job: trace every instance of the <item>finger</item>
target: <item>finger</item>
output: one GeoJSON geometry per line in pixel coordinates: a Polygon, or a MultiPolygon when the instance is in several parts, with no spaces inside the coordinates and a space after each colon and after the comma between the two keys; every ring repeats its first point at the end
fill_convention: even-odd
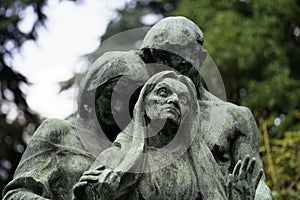
{"type": "Polygon", "coordinates": [[[255,191],[260,181],[263,174],[263,169],[260,169],[259,173],[256,178],[255,181],[255,186],[254,184],[255,187],[255,191]]]}
{"type": "Polygon", "coordinates": [[[232,199],[232,187],[234,179],[234,176],[231,174],[229,174],[226,185],[227,193],[227,197],[229,200],[232,199]]]}
{"type": "Polygon", "coordinates": [[[108,192],[110,190],[107,188],[111,188],[108,186],[112,183],[108,180],[109,178],[109,177],[112,172],[113,171],[108,170],[104,170],[102,174],[100,176],[98,180],[98,190],[100,191],[104,191],[108,192]]]}
{"type": "Polygon", "coordinates": [[[75,197],[79,197],[80,193],[81,194],[84,187],[84,186],[88,185],[87,184],[86,180],[85,182],[79,182],[75,184],[73,188],[73,192],[75,197]]]}
{"type": "Polygon", "coordinates": [[[119,186],[121,178],[118,173],[115,172],[111,170],[103,170],[106,172],[100,175],[102,176],[99,179],[99,190],[105,190],[109,191],[112,190],[112,191],[117,189],[119,186]]]}
{"type": "Polygon", "coordinates": [[[98,175],[103,171],[97,170],[89,170],[85,172],[84,171],[83,175],[98,175]]]}
{"type": "Polygon", "coordinates": [[[240,179],[245,179],[246,176],[246,172],[247,168],[250,158],[251,157],[247,154],[242,163],[239,173],[239,179],[242,180],[240,179]]]}
{"type": "Polygon", "coordinates": [[[256,161],[257,160],[253,157],[250,162],[247,169],[247,173],[246,178],[250,180],[253,176],[253,172],[255,165],[256,161]]]}
{"type": "Polygon", "coordinates": [[[112,172],[111,170],[103,170],[101,174],[99,175],[98,180],[99,185],[100,184],[106,182],[107,182],[107,180],[112,172]]]}
{"type": "Polygon", "coordinates": [[[238,175],[242,162],[240,159],[235,166],[232,175],[233,173],[234,179],[237,179],[238,175]]]}
{"type": "Polygon", "coordinates": [[[233,183],[234,179],[234,176],[232,174],[228,174],[230,175],[228,176],[226,185],[227,187],[231,187],[233,183]]]}
{"type": "Polygon", "coordinates": [[[74,188],[74,190],[84,186],[88,184],[87,183],[86,181],[82,181],[84,182],[79,182],[75,184],[73,188],[74,188]]]}
{"type": "Polygon", "coordinates": [[[97,182],[98,180],[98,176],[90,175],[86,175],[88,176],[83,175],[79,180],[81,182],[87,181],[88,182],[97,182]]]}
{"type": "Polygon", "coordinates": [[[110,181],[112,190],[116,190],[119,186],[120,182],[121,179],[119,175],[115,173],[112,173],[110,177],[110,181]]]}
{"type": "Polygon", "coordinates": [[[115,181],[119,178],[118,174],[114,173],[111,173],[109,179],[110,181],[114,182],[115,181]]]}

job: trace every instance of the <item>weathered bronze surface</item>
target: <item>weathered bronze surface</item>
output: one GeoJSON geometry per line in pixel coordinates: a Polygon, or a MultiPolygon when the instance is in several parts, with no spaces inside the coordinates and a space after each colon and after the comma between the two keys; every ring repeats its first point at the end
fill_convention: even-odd
{"type": "Polygon", "coordinates": [[[201,83],[200,68],[206,57],[207,52],[202,48],[204,37],[199,27],[191,21],[183,17],[170,17],[161,20],[150,29],[143,41],[141,49],[127,52],[109,52],[100,57],[92,66],[81,82],[78,104],[78,118],[67,121],[55,119],[48,119],[38,128],[24,154],[13,179],[3,191],[4,199],[235,199],[271,199],[270,191],[265,182],[261,158],[258,153],[259,140],[257,126],[249,109],[220,100],[205,89],[201,83]]]}

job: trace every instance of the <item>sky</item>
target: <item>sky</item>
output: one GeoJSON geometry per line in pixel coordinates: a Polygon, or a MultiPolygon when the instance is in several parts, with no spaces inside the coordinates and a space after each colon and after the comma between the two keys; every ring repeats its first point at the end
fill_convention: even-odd
{"type": "MultiPolygon", "coordinates": [[[[27,94],[27,101],[31,109],[39,114],[44,118],[65,118],[71,114],[75,109],[74,100],[74,90],[65,91],[59,94],[59,82],[71,78],[73,74],[82,68],[84,61],[80,59],[80,56],[90,53],[97,49],[100,43],[99,37],[104,34],[109,21],[117,16],[114,9],[124,7],[126,0],[111,0],[107,1],[95,0],[82,0],[80,4],[68,1],[51,0],[43,11],[47,16],[46,26],[39,29],[37,41],[28,41],[22,47],[20,53],[14,56],[13,63],[14,69],[20,72],[33,84],[27,87],[24,84],[21,89],[27,94]]],[[[27,31],[31,28],[34,20],[33,10],[29,8],[25,12],[23,22],[19,25],[22,30],[27,31]]]]}

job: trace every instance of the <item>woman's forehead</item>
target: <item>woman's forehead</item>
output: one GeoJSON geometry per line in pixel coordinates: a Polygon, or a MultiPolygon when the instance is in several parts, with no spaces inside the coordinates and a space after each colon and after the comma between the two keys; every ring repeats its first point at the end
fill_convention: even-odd
{"type": "Polygon", "coordinates": [[[178,92],[188,92],[188,89],[186,85],[180,81],[175,79],[170,78],[166,78],[164,79],[157,84],[156,87],[157,89],[157,87],[166,86],[178,92]]]}

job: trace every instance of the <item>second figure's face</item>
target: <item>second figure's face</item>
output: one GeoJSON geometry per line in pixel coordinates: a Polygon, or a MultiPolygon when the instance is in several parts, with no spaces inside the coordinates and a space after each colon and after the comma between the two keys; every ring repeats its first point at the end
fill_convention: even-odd
{"type": "Polygon", "coordinates": [[[152,121],[155,120],[170,120],[177,125],[179,125],[182,119],[186,114],[189,110],[190,104],[190,96],[189,91],[186,85],[179,81],[171,78],[167,78],[155,85],[154,89],[146,96],[145,103],[145,109],[147,117],[152,121]]]}

